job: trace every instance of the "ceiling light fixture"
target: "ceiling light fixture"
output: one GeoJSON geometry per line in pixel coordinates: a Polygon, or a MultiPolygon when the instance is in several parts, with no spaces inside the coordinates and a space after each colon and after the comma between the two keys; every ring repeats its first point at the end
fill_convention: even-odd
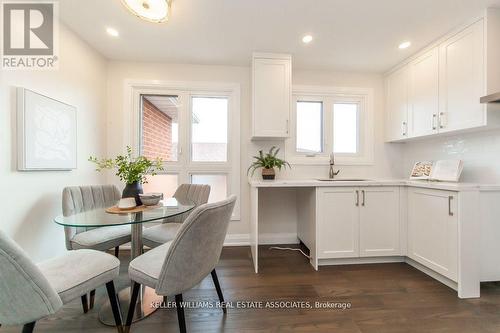
{"type": "Polygon", "coordinates": [[[171,0],[122,0],[123,5],[132,13],[136,16],[144,20],[155,23],[161,23],[167,21],[169,17],[171,0]]]}
{"type": "Polygon", "coordinates": [[[117,37],[119,36],[119,32],[115,29],[111,27],[107,27],[106,30],[106,31],[109,35],[113,37],[117,37]]]}
{"type": "Polygon", "coordinates": [[[306,44],[310,43],[313,39],[314,38],[310,35],[305,35],[304,37],[303,35],[302,42],[306,44]]]}
{"type": "Polygon", "coordinates": [[[403,42],[399,45],[399,49],[405,49],[409,47],[410,45],[411,47],[411,42],[407,41],[404,42],[403,42]]]}

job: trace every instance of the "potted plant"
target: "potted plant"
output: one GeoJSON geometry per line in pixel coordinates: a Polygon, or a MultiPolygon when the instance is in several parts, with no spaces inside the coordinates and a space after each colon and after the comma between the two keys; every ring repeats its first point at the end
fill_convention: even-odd
{"type": "Polygon", "coordinates": [[[289,163],[277,157],[277,155],[280,149],[272,146],[268,153],[264,154],[262,150],[259,151],[259,156],[252,156],[256,160],[250,166],[247,171],[247,174],[251,173],[252,177],[256,169],[262,168],[262,178],[265,180],[270,180],[275,179],[275,168],[278,168],[280,171],[282,168],[291,167],[289,163]]]}
{"type": "Polygon", "coordinates": [[[116,175],[126,184],[122,194],[122,198],[130,197],[134,197],[137,205],[142,205],[139,195],[143,193],[142,184],[147,183],[146,175],[156,175],[158,171],[163,171],[162,158],[156,158],[155,160],[151,160],[143,156],[133,157],[131,147],[127,146],[127,155],[119,155],[114,159],[105,158],[99,159],[93,156],[89,156],[89,161],[95,163],[97,166],[96,171],[101,171],[105,169],[116,169],[116,175]]]}

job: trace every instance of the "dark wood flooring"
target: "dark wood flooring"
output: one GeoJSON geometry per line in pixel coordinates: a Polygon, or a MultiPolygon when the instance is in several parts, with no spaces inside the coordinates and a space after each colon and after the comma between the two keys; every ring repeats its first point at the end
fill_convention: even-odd
{"type": "MultiPolygon", "coordinates": [[[[500,332],[500,283],[486,283],[482,285],[480,299],[460,300],[452,290],[406,264],[401,263],[389,264],[326,266],[315,272],[304,257],[297,252],[271,250],[263,246],[261,250],[261,273],[257,275],[253,273],[249,247],[225,247],[217,270],[226,300],[234,304],[238,301],[265,301],[342,302],[351,303],[351,309],[249,309],[231,308],[225,316],[218,308],[204,308],[186,309],[186,319],[189,332],[355,332],[379,332],[383,333],[402,332],[456,332],[500,332]]],[[[116,332],[113,328],[103,326],[97,319],[99,304],[85,316],[82,312],[80,303],[78,299],[67,305],[54,316],[40,321],[35,328],[35,332],[84,332],[95,333],[116,332]]],[[[159,310],[148,318],[133,325],[132,333],[178,332],[176,312],[174,308],[159,310]]],[[[217,301],[217,295],[209,276],[197,287],[184,295],[184,301],[217,301]]],[[[126,270],[128,262],[126,252],[121,255],[123,264],[118,284],[122,288],[128,284],[126,270]]],[[[11,328],[1,327],[0,333],[20,332],[20,327],[11,328]]],[[[106,294],[103,287],[97,291],[97,302],[106,294]]]]}

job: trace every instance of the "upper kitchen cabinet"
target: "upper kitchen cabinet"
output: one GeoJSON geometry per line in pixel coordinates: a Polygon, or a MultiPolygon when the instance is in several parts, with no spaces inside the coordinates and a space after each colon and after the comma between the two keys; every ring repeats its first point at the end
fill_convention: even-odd
{"type": "Polygon", "coordinates": [[[398,66],[386,75],[386,87],[387,141],[399,141],[431,135],[475,129],[485,129],[500,126],[500,111],[498,105],[480,103],[480,97],[487,94],[500,91],[500,47],[497,42],[500,38],[500,9],[488,9],[485,16],[443,38],[398,66]],[[395,105],[404,105],[403,101],[407,102],[407,122],[403,125],[401,116],[404,112],[397,113],[395,105]],[[401,72],[408,71],[407,84],[397,78],[401,72]],[[401,134],[397,136],[398,127],[401,134]],[[402,87],[395,87],[400,83],[402,87]]]}
{"type": "Polygon", "coordinates": [[[289,124],[291,104],[291,56],[281,54],[253,53],[252,72],[252,139],[265,138],[287,138],[289,135],[289,124]]]}
{"type": "Polygon", "coordinates": [[[445,132],[476,127],[486,125],[485,105],[479,103],[480,96],[485,95],[484,82],[485,74],[484,51],[484,20],[480,20],[442,43],[439,48],[440,56],[440,101],[439,124],[439,132],[445,132]]]}
{"type": "Polygon", "coordinates": [[[438,76],[439,55],[438,48],[435,47],[408,64],[409,70],[409,111],[408,124],[409,129],[408,137],[415,137],[437,133],[438,129],[439,103],[439,81],[438,76]]]}
{"type": "Polygon", "coordinates": [[[387,140],[394,141],[407,138],[408,134],[408,66],[404,66],[389,75],[386,80],[386,110],[387,114],[386,131],[387,140]]]}

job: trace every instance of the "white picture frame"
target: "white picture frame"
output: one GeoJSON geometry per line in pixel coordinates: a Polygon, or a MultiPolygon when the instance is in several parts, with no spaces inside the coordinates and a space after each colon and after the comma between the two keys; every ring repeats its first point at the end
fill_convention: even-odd
{"type": "Polygon", "coordinates": [[[18,87],[16,91],[17,95],[17,119],[18,143],[17,147],[18,157],[18,170],[23,171],[50,170],[71,170],[77,168],[77,108],[22,87],[18,87]]]}

